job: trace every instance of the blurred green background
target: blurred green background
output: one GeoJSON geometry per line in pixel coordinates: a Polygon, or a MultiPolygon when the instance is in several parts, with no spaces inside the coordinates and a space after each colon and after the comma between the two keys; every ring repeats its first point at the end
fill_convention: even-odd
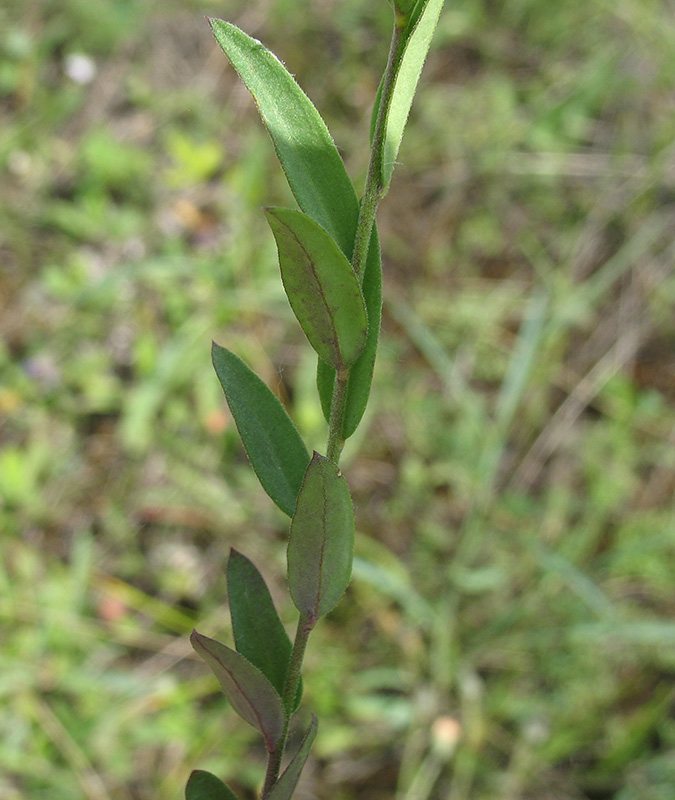
{"type": "MultiPolygon", "coordinates": [[[[305,707],[320,715],[320,733],[297,800],[673,800],[675,796],[675,313],[675,6],[666,0],[447,0],[379,226],[384,244],[385,296],[382,343],[369,413],[343,458],[357,509],[358,540],[354,582],[343,602],[318,629],[307,657],[305,707]]],[[[0,795],[3,800],[161,800],[180,797],[190,768],[208,768],[226,778],[242,798],[252,798],[264,772],[259,737],[231,711],[186,639],[193,626],[229,641],[223,567],[231,545],[259,564],[290,628],[295,618],[284,587],[286,520],[263,493],[247,463],[209,360],[211,338],[240,354],[284,400],[307,441],[321,449],[325,433],[314,390],[314,360],[289,310],[260,205],[293,203],[252,103],[212,39],[204,15],[225,17],[261,39],[283,59],[324,115],[358,186],[364,179],[369,112],[388,47],[389,11],[386,0],[161,0],[4,0],[0,13],[0,795]]]]}

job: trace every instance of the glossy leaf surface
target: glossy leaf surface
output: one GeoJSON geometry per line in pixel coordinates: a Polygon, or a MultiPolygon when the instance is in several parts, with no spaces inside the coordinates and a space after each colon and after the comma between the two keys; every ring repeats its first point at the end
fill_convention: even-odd
{"type": "Polygon", "coordinates": [[[289,516],[293,515],[297,496],[310,457],[300,436],[281,403],[260,378],[239,358],[228,350],[214,343],[212,350],[213,364],[249,458],[262,486],[274,502],[289,516]]]}
{"type": "Polygon", "coordinates": [[[291,595],[298,610],[313,622],[333,609],[348,586],[351,575],[354,540],[354,516],[350,494],[346,481],[337,467],[324,457],[314,452],[300,491],[296,511],[291,523],[288,551],[288,576],[291,595]]]}
{"type": "Polygon", "coordinates": [[[218,19],[209,20],[216,39],[256,102],[262,119],[272,138],[276,152],[292,191],[301,209],[330,233],[347,258],[351,258],[358,216],[358,202],[351,182],[330,133],[315,107],[280,61],[267,48],[232,24],[218,19]]]}
{"type": "Polygon", "coordinates": [[[283,208],[268,208],[266,214],[277,244],[282,280],[291,306],[311,345],[323,360],[338,370],[350,367],[358,357],[365,343],[368,323],[364,301],[359,284],[350,263],[327,231],[302,212],[283,208]]]}
{"type": "Polygon", "coordinates": [[[385,188],[389,185],[405,127],[419,79],[439,17],[444,0],[419,0],[412,13],[411,18],[404,33],[405,41],[403,53],[398,65],[390,103],[387,113],[384,141],[382,181],[385,188]]]}
{"type": "Polygon", "coordinates": [[[234,708],[242,718],[262,732],[267,749],[271,752],[277,746],[283,734],[285,719],[281,698],[270,682],[259,669],[237,652],[217,641],[193,631],[190,640],[195,650],[209,666],[218,679],[225,694],[234,708]]]}
{"type": "Polygon", "coordinates": [[[185,791],[185,800],[238,800],[233,792],[218,778],[214,775],[204,770],[194,770],[191,774],[188,780],[185,791]]]}
{"type": "MultiPolygon", "coordinates": [[[[354,433],[363,416],[369,397],[379,336],[382,306],[382,282],[381,259],[378,235],[374,228],[367,258],[362,290],[368,316],[368,331],[364,348],[351,369],[346,396],[342,435],[346,440],[354,433]]],[[[334,369],[320,359],[317,371],[317,384],[325,419],[329,420],[331,403],[336,374],[334,369]]]]}
{"type": "Polygon", "coordinates": [[[318,724],[317,717],[312,714],[312,719],[309,727],[297,752],[284,772],[274,785],[268,797],[268,800],[290,800],[297,785],[302,770],[307,760],[312,745],[316,735],[318,724]]]}
{"type": "MultiPolygon", "coordinates": [[[[281,697],[283,692],[292,646],[291,642],[278,615],[264,579],[253,563],[238,551],[231,549],[227,567],[227,583],[229,604],[236,650],[264,674],[281,697]]],[[[300,686],[294,708],[299,705],[301,694],[300,686]]]]}

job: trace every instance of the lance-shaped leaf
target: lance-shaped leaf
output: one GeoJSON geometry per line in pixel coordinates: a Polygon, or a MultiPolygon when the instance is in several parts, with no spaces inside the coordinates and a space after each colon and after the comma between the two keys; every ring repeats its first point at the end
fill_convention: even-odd
{"type": "Polygon", "coordinates": [[[216,39],[256,102],[262,119],[271,136],[278,157],[293,193],[301,209],[331,234],[347,258],[351,258],[358,216],[358,203],[354,189],[330,133],[315,107],[280,61],[258,41],[249,36],[234,25],[218,19],[209,20],[216,39]]]}
{"type": "Polygon", "coordinates": [[[299,495],[295,514],[291,523],[288,551],[288,576],[290,592],[296,607],[312,623],[334,608],[347,587],[351,576],[354,540],[354,513],[347,483],[338,468],[326,458],[315,452],[307,470],[299,495]]]}
{"type": "MultiPolygon", "coordinates": [[[[347,439],[354,433],[361,420],[369,398],[380,328],[382,301],[382,277],[379,241],[375,228],[371,238],[362,288],[368,317],[368,330],[365,346],[351,369],[347,388],[342,436],[347,439]]],[[[320,359],[317,371],[317,385],[325,418],[329,422],[331,404],[336,374],[335,369],[320,359]]]]}
{"type": "Polygon", "coordinates": [[[323,360],[337,370],[344,370],[352,365],[362,350],[366,339],[368,321],[364,301],[359,284],[351,265],[329,233],[308,216],[299,211],[281,208],[267,208],[266,214],[277,244],[282,280],[291,306],[310,343],[323,360]]]}
{"type": "MultiPolygon", "coordinates": [[[[292,648],[291,642],[277,613],[265,581],[253,563],[238,551],[231,549],[227,567],[227,583],[229,604],[236,650],[264,674],[278,693],[282,695],[292,648]]],[[[295,709],[299,705],[302,690],[299,686],[295,704],[295,709]]]]}
{"type": "MultiPolygon", "coordinates": [[[[403,49],[397,65],[390,102],[386,113],[381,180],[385,189],[389,186],[393,170],[407,120],[419,79],[440,14],[444,0],[418,0],[411,13],[403,35],[403,49]]],[[[371,136],[379,109],[381,94],[381,86],[376,98],[371,124],[371,136]]]]}
{"type": "Polygon", "coordinates": [[[297,752],[284,772],[274,785],[268,796],[268,800],[290,800],[297,785],[302,770],[307,760],[312,745],[316,735],[318,724],[317,717],[312,714],[312,719],[309,727],[297,752]]]}
{"type": "Polygon", "coordinates": [[[191,774],[188,780],[185,791],[185,800],[238,800],[233,792],[218,778],[214,775],[204,770],[194,770],[191,774]]]}
{"type": "Polygon", "coordinates": [[[280,696],[261,671],[240,654],[217,641],[193,631],[190,640],[194,649],[205,661],[218,679],[225,694],[234,708],[242,718],[262,732],[268,752],[272,752],[277,746],[282,738],[285,721],[284,710],[280,696]]]}
{"type": "Polygon", "coordinates": [[[289,516],[293,515],[297,496],[309,459],[309,454],[293,423],[280,402],[259,377],[239,358],[228,350],[214,343],[212,350],[213,364],[249,458],[262,486],[274,502],[289,516]]]}

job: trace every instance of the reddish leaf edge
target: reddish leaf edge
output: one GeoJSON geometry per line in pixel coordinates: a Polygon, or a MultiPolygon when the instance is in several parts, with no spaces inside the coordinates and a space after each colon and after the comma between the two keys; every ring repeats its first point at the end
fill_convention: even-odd
{"type": "MultiPolygon", "coordinates": [[[[224,671],[228,673],[243,699],[250,709],[257,722],[253,723],[244,716],[236,707],[221,684],[221,688],[236,712],[246,721],[253,725],[262,735],[268,752],[275,750],[279,743],[281,732],[278,737],[272,737],[264,724],[259,711],[251,701],[247,693],[240,689],[239,683],[227,666],[218,661],[224,671]]],[[[209,652],[203,641],[212,642],[222,647],[245,662],[259,675],[262,682],[268,686],[270,691],[279,699],[280,710],[283,715],[283,705],[278,693],[264,674],[244,656],[221,642],[206,636],[193,629],[190,639],[192,646],[220,682],[217,674],[209,662],[204,659],[197,645],[201,646],[207,653],[209,652]]],[[[209,653],[214,660],[219,660],[214,656],[209,653]]]]}

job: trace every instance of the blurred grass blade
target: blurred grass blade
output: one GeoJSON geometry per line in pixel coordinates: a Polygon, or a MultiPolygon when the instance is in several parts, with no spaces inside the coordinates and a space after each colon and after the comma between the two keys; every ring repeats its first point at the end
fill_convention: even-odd
{"type": "Polygon", "coordinates": [[[327,231],[302,212],[283,208],[268,208],[265,213],[277,243],[282,280],[291,306],[311,345],[322,359],[338,370],[345,370],[353,364],[363,348],[367,333],[367,315],[359,283],[350,263],[327,231]]]}
{"type": "Polygon", "coordinates": [[[218,778],[214,775],[204,770],[194,770],[191,774],[188,780],[185,791],[185,800],[238,800],[233,792],[218,778]]]}
{"type": "Polygon", "coordinates": [[[544,290],[538,290],[532,295],[522,324],[518,334],[518,339],[509,363],[508,369],[500,390],[496,408],[496,426],[503,430],[511,425],[526,388],[531,371],[542,340],[549,311],[549,296],[544,290]]]}
{"type": "Polygon", "coordinates": [[[310,725],[297,752],[282,775],[274,785],[268,797],[268,800],[290,800],[295,790],[302,770],[306,762],[317,731],[318,725],[317,717],[313,714],[310,725]]]}
{"type": "Polygon", "coordinates": [[[333,609],[348,586],[351,575],[354,543],[354,513],[347,483],[338,468],[326,458],[315,452],[308,468],[298,499],[296,511],[291,524],[288,552],[288,576],[290,592],[296,607],[312,623],[333,609]]]}
{"type": "MultiPolygon", "coordinates": [[[[368,320],[368,330],[365,344],[361,353],[351,369],[348,383],[342,434],[346,440],[355,432],[363,416],[369,397],[379,336],[382,307],[382,279],[380,246],[377,230],[373,229],[365,270],[362,289],[368,320]]],[[[317,383],[322,409],[327,422],[329,420],[332,396],[335,382],[335,370],[320,359],[317,371],[317,383]]]]}
{"type": "MultiPolygon", "coordinates": [[[[265,581],[253,562],[232,548],[227,567],[227,584],[229,604],[236,650],[262,672],[279,694],[282,695],[292,648],[291,642],[277,613],[265,581]]],[[[295,709],[299,705],[301,693],[300,687],[296,698],[295,709]]]]}
{"type": "MultiPolygon", "coordinates": [[[[386,190],[390,183],[393,170],[416,89],[438,21],[444,0],[419,0],[412,13],[403,35],[403,51],[398,63],[389,107],[386,111],[382,167],[382,183],[386,190]]],[[[373,120],[378,114],[381,94],[379,90],[373,112],[373,120]]]]}
{"type": "Polygon", "coordinates": [[[480,458],[478,473],[481,477],[482,491],[491,491],[516,413],[525,393],[535,360],[543,340],[549,307],[549,299],[546,291],[540,290],[534,293],[528,304],[527,311],[519,331],[517,342],[510,359],[506,375],[502,384],[496,406],[494,425],[487,430],[480,458]]]}
{"type": "Polygon", "coordinates": [[[297,497],[310,456],[300,436],[281,403],[260,378],[240,359],[228,350],[214,343],[212,350],[213,364],[249,458],[263,488],[280,509],[291,517],[294,512],[297,497]]]}
{"type": "Polygon", "coordinates": [[[590,578],[587,574],[567,558],[544,544],[535,540],[529,543],[535,555],[545,572],[556,574],[566,583],[570,590],[580,598],[590,610],[602,619],[616,619],[617,610],[610,599],[595,581],[590,578]]]}
{"type": "Polygon", "coordinates": [[[314,106],[290,74],[273,53],[235,26],[220,19],[209,19],[216,40],[253,96],[263,121],[271,136],[280,162],[293,193],[301,208],[332,235],[347,258],[351,258],[358,216],[358,202],[350,179],[328,129],[314,106]]]}
{"type": "Polygon", "coordinates": [[[285,717],[281,699],[278,693],[261,671],[240,654],[217,641],[193,631],[190,640],[194,649],[208,665],[218,679],[226,696],[240,716],[263,734],[267,750],[271,753],[280,742],[284,731],[285,717]]]}

